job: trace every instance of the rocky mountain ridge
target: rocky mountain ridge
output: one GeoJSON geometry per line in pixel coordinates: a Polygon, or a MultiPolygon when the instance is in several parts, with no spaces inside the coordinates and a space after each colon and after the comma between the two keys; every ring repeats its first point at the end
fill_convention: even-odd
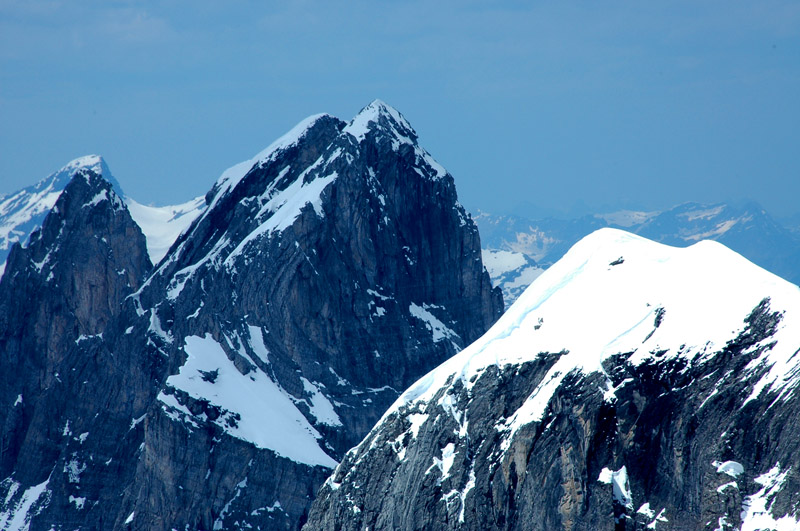
{"type": "Polygon", "coordinates": [[[349,452],[321,489],[305,529],[615,529],[742,529],[796,529],[800,523],[800,466],[797,435],[800,424],[800,289],[752,264],[716,242],[704,241],[684,249],[668,247],[619,230],[603,229],[587,237],[537,279],[485,336],[417,381],[402,395],[360,445],[349,452]]]}
{"type": "Polygon", "coordinates": [[[147,245],[125,202],[92,167],[78,170],[43,223],[41,244],[14,245],[0,283],[0,347],[5,378],[1,400],[4,416],[0,519],[37,530],[59,525],[90,528],[179,529],[242,528],[295,529],[303,522],[317,488],[344,453],[359,440],[403,390],[420,375],[482,335],[503,310],[500,292],[493,290],[482,263],[477,229],[457,201],[452,177],[418,144],[416,132],[396,110],[376,100],[348,123],[326,114],[308,118],[256,157],[225,172],[204,199],[181,209],[186,225],[155,268],[148,259],[147,245]],[[98,208],[111,209],[118,223],[96,227],[83,218],[98,208]],[[83,258],[88,277],[61,280],[40,263],[69,272],[83,258]],[[72,212],[53,237],[57,218],[72,212]],[[77,198],[70,210],[58,205],[66,198],[77,198]],[[9,318],[20,303],[29,309],[9,318]],[[37,310],[41,325],[28,326],[37,310]],[[19,370],[22,357],[32,367],[19,370]],[[84,181],[92,188],[75,193],[84,181]]]}

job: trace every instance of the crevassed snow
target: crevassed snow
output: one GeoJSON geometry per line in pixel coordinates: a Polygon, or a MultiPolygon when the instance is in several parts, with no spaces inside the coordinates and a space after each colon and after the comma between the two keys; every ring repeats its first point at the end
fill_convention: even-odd
{"type": "Polygon", "coordinates": [[[665,351],[663,357],[682,357],[697,364],[719,351],[746,327],[745,318],[768,296],[772,311],[786,311],[775,335],[776,347],[764,351],[751,365],[773,367],[756,387],[790,395],[800,381],[800,371],[791,371],[800,365],[800,356],[791,359],[800,344],[800,288],[754,265],[717,242],[704,241],[686,248],[669,247],[617,229],[605,228],[591,234],[575,245],[561,260],[543,273],[484,336],[425,376],[409,388],[385,414],[390,415],[404,405],[416,401],[427,402],[452,378],[471,388],[470,380],[491,365],[519,364],[534,359],[540,352],[559,357],[536,390],[499,428],[510,438],[522,426],[541,419],[552,395],[566,375],[576,371],[586,374],[603,371],[600,361],[614,354],[629,353],[629,361],[638,365],[655,358],[654,352],[665,351]],[[660,309],[664,312],[659,327],[654,326],[660,309]],[[622,255],[624,262],[611,266],[622,255]]]}
{"type": "MultiPolygon", "coordinates": [[[[254,444],[260,448],[267,448],[291,460],[313,466],[335,467],[336,462],[322,450],[317,440],[322,437],[309,423],[292,401],[266,374],[257,369],[243,376],[211,335],[207,333],[205,337],[193,336],[185,338],[185,348],[188,358],[177,374],[167,378],[167,385],[184,391],[193,397],[204,399],[239,417],[232,425],[226,421],[232,415],[221,415],[215,422],[231,435],[254,444]],[[204,373],[210,373],[215,371],[217,375],[213,382],[203,378],[204,373]]],[[[161,394],[157,398],[165,403],[163,396],[170,396],[161,394]]]]}
{"type": "Polygon", "coordinates": [[[130,198],[126,198],[127,206],[131,216],[141,229],[146,238],[147,248],[151,260],[155,265],[165,256],[171,246],[177,239],[205,209],[205,200],[202,195],[192,200],[182,204],[159,207],[143,205],[130,198]]]}

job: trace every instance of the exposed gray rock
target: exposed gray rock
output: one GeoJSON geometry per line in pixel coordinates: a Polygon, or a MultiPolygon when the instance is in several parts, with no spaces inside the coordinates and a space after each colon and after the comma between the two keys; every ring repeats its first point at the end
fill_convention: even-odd
{"type": "Polygon", "coordinates": [[[635,238],[602,231],[585,239],[516,303],[487,336],[415,383],[359,445],[348,453],[320,490],[305,530],[408,529],[503,529],[526,530],[579,529],[686,529],[795,528],[800,520],[800,441],[800,403],[796,394],[800,386],[800,291],[711,243],[687,250],[666,250],[635,238]],[[698,305],[709,313],[698,323],[684,316],[698,305]],[[740,292],[728,291],[727,278],[741,278],[740,292]],[[676,274],[695,263],[694,277],[676,274]],[[565,351],[540,350],[559,343],[565,351]],[[738,321],[730,308],[743,310],[738,321]]]}

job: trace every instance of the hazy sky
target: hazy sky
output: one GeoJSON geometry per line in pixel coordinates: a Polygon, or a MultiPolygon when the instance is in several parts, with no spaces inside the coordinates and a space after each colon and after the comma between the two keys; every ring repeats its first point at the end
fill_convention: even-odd
{"type": "Polygon", "coordinates": [[[752,198],[780,217],[800,213],[800,1],[542,2],[402,1],[288,2],[0,0],[0,195],[34,183],[77,156],[101,153],[127,193],[143,203],[178,203],[206,192],[224,169],[252,156],[307,115],[325,111],[348,120],[375,97],[398,108],[419,132],[422,144],[454,175],[462,202],[469,208],[503,212],[527,203],[563,211],[579,203],[598,210],[628,205],[659,209],[688,200],[707,201],[752,198]]]}

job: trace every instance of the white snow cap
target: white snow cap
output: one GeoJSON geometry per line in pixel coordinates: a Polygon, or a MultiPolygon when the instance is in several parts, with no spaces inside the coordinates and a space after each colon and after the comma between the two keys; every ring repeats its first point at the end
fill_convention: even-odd
{"type": "Polygon", "coordinates": [[[561,260],[543,273],[483,337],[418,381],[398,399],[387,415],[411,401],[428,402],[451,376],[470,388],[470,379],[492,365],[514,365],[535,359],[540,353],[560,357],[522,407],[507,420],[501,429],[512,432],[528,423],[541,420],[551,397],[566,375],[576,370],[585,374],[603,371],[601,360],[622,353],[631,363],[640,364],[655,359],[656,353],[664,358],[681,357],[694,364],[718,353],[747,326],[744,320],[767,297],[772,311],[784,312],[772,341],[778,344],[764,352],[745,369],[751,371],[762,364],[770,370],[754,387],[749,401],[767,388],[788,399],[800,383],[800,359],[790,359],[800,346],[800,288],[762,269],[717,242],[703,241],[686,248],[669,247],[617,229],[598,230],[577,243],[561,260]]]}
{"type": "Polygon", "coordinates": [[[71,161],[55,173],[66,173],[73,174],[82,169],[88,169],[102,175],[104,172],[105,163],[101,156],[92,154],[75,159],[71,161]]]}

